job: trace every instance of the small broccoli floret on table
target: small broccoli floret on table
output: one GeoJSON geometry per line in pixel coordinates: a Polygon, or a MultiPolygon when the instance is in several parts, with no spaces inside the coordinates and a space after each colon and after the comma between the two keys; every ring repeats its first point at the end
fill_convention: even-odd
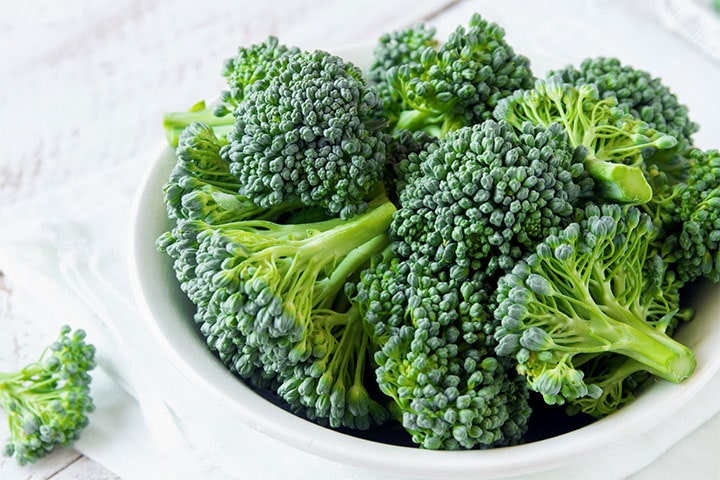
{"type": "Polygon", "coordinates": [[[645,203],[651,200],[653,193],[646,175],[643,152],[647,148],[666,149],[674,147],[678,142],[674,137],[655,130],[643,122],[617,108],[615,97],[600,98],[597,87],[593,84],[581,85],[577,87],[563,83],[561,77],[553,76],[546,81],[538,80],[532,90],[518,91],[500,101],[494,113],[495,118],[506,121],[520,129],[525,122],[547,126],[555,122],[561,123],[572,145],[586,149],[585,168],[596,182],[600,195],[613,201],[638,204],[645,203]]]}
{"type": "Polygon", "coordinates": [[[0,403],[7,416],[10,438],[4,448],[4,455],[13,456],[20,465],[30,464],[45,456],[57,446],[71,446],[88,423],[88,414],[94,410],[94,405],[90,392],[91,377],[88,372],[95,367],[95,347],[85,342],[85,332],[81,330],[71,331],[70,327],[63,326],[57,339],[41,355],[39,359],[15,373],[0,373],[0,403]]]}
{"type": "Polygon", "coordinates": [[[530,88],[534,79],[528,58],[515,53],[505,39],[505,31],[496,24],[485,20],[477,13],[471,17],[467,28],[460,26],[440,46],[432,45],[419,49],[412,61],[405,64],[391,67],[386,74],[389,87],[388,96],[396,103],[400,99],[400,112],[396,122],[390,126],[397,129],[423,130],[439,137],[463,126],[475,124],[491,117],[493,109],[499,100],[516,90],[530,88]]]}
{"type": "Polygon", "coordinates": [[[368,211],[349,219],[334,218],[320,222],[293,224],[251,219],[215,224],[192,220],[182,221],[158,239],[158,248],[174,259],[174,268],[182,289],[197,307],[195,319],[209,346],[228,367],[257,386],[273,388],[292,408],[321,423],[325,422],[337,427],[367,428],[384,420],[383,410],[364,393],[363,375],[368,349],[360,315],[345,295],[346,282],[364,268],[372,256],[384,250],[390,243],[387,232],[395,207],[383,194],[370,202],[368,211]]]}
{"type": "Polygon", "coordinates": [[[279,43],[276,37],[271,36],[263,42],[246,46],[239,47],[234,57],[227,59],[222,72],[226,80],[228,88],[220,94],[220,102],[214,106],[208,106],[205,101],[198,102],[185,112],[168,112],[163,115],[163,122],[168,142],[171,146],[175,147],[183,130],[192,123],[202,123],[213,128],[218,136],[224,137],[234,129],[234,118],[232,113],[239,103],[245,98],[247,89],[257,81],[266,79],[268,75],[274,74],[272,67],[274,61],[282,57],[296,54],[300,51],[295,47],[288,47],[279,43]]]}
{"type": "Polygon", "coordinates": [[[322,50],[283,57],[272,65],[276,71],[262,82],[262,88],[253,88],[235,111],[235,130],[230,136],[229,156],[231,163],[230,169],[242,186],[240,192],[260,206],[270,207],[297,199],[305,205],[325,207],[331,214],[346,218],[363,211],[367,206],[367,201],[382,177],[386,156],[385,135],[382,130],[386,122],[382,114],[382,102],[376,91],[368,86],[359,69],[349,62],[322,50]]]}
{"type": "Polygon", "coordinates": [[[675,323],[680,312],[678,288],[682,284],[676,281],[664,262],[651,247],[657,230],[649,216],[632,207],[608,204],[586,207],[581,222],[571,224],[558,234],[547,237],[525,261],[520,262],[498,282],[496,319],[501,323],[495,333],[497,354],[517,359],[519,372],[526,376],[530,388],[542,394],[548,404],[561,404],[583,398],[600,399],[603,394],[603,386],[586,378],[582,367],[595,356],[611,352],[640,362],[645,371],[671,382],[680,383],[694,371],[696,360],[691,350],[670,337],[668,328],[675,323]]]}
{"type": "Polygon", "coordinates": [[[457,265],[483,271],[490,276],[508,269],[557,227],[570,222],[574,205],[593,185],[584,173],[582,157],[568,144],[567,137],[558,124],[545,128],[526,123],[519,134],[507,123],[490,121],[455,131],[440,140],[437,145],[419,154],[418,172],[399,194],[399,208],[393,220],[391,234],[401,240],[396,249],[399,255],[408,256],[412,251],[447,265],[457,265]]]}
{"type": "Polygon", "coordinates": [[[552,72],[548,75],[559,75],[563,81],[579,87],[585,84],[595,84],[601,99],[609,97],[615,98],[619,108],[648,124],[652,128],[675,137],[678,141],[679,150],[682,151],[693,145],[692,136],[700,127],[689,119],[687,107],[679,102],[677,97],[661,80],[647,72],[622,63],[619,59],[610,57],[586,58],[578,67],[568,66],[560,70],[552,72]]]}
{"type": "Polygon", "coordinates": [[[375,355],[377,384],[392,401],[389,410],[410,434],[413,442],[424,448],[449,450],[491,447],[518,443],[525,431],[530,412],[527,402],[528,393],[524,380],[515,373],[505,360],[497,359],[492,349],[491,316],[486,309],[488,295],[483,275],[470,275],[465,268],[439,269],[432,261],[416,256],[410,259],[401,259],[388,255],[385,259],[363,273],[359,282],[357,302],[366,310],[365,321],[378,350],[375,355]]]}

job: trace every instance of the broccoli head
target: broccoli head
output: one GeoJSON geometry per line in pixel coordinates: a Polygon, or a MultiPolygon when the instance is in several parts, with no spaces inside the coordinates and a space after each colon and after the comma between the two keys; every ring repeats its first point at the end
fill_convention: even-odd
{"type": "Polygon", "coordinates": [[[410,434],[413,442],[424,448],[449,450],[491,447],[518,443],[526,430],[530,409],[527,402],[528,393],[524,380],[508,367],[508,362],[497,358],[492,349],[491,318],[486,309],[488,294],[483,276],[461,268],[443,268],[421,255],[404,260],[387,254],[383,259],[362,273],[358,288],[358,303],[366,311],[364,317],[372,339],[377,343],[376,376],[379,387],[391,400],[390,411],[410,434]]]}
{"type": "Polygon", "coordinates": [[[363,373],[369,350],[362,326],[362,317],[345,296],[346,281],[367,264],[370,258],[390,244],[387,232],[395,207],[382,195],[370,202],[368,211],[348,220],[337,218],[312,223],[294,224],[252,219],[211,224],[198,220],[182,220],[158,239],[158,248],[173,258],[175,271],[182,289],[196,306],[195,320],[208,345],[231,370],[261,388],[272,388],[295,410],[303,413],[310,419],[336,427],[366,428],[385,419],[383,408],[371,400],[365,389],[363,373]]]}
{"type": "Polygon", "coordinates": [[[510,96],[500,101],[494,113],[495,118],[506,121],[520,129],[525,122],[547,126],[555,122],[560,123],[568,135],[570,143],[575,147],[582,147],[588,151],[585,160],[586,171],[595,179],[600,195],[613,201],[628,203],[647,203],[652,197],[652,188],[647,178],[642,152],[647,148],[668,149],[678,144],[675,138],[652,129],[648,125],[617,108],[615,97],[600,98],[597,87],[593,83],[576,87],[562,82],[562,77],[554,76],[545,81],[539,79],[532,90],[517,91],[510,96]]]}
{"type": "Polygon", "coordinates": [[[501,98],[507,96],[517,89],[530,88],[534,79],[528,58],[515,53],[511,46],[506,42],[504,30],[496,24],[485,20],[478,14],[473,14],[467,28],[460,26],[439,46],[430,45],[418,50],[411,62],[390,67],[386,74],[390,99],[400,99],[401,111],[393,127],[399,129],[422,130],[440,137],[453,130],[480,122],[491,117],[493,109],[501,98]]]}
{"type": "Polygon", "coordinates": [[[585,84],[595,84],[601,99],[609,97],[614,97],[619,108],[648,124],[652,128],[677,138],[680,152],[693,145],[691,136],[699,129],[698,125],[690,120],[687,107],[679,102],[676,95],[664,84],[660,78],[654,77],[648,72],[623,64],[619,59],[610,57],[596,57],[583,60],[579,67],[569,66],[557,71],[550,72],[549,75],[559,75],[563,81],[578,87],[585,84]]]}
{"type": "Polygon", "coordinates": [[[230,170],[238,179],[242,187],[240,192],[261,207],[270,207],[297,199],[307,206],[320,206],[345,219],[367,208],[367,201],[382,177],[386,152],[382,101],[374,90],[368,86],[359,69],[349,62],[323,51],[315,51],[282,57],[273,63],[274,71],[263,80],[255,82],[235,111],[235,130],[229,135],[230,145],[228,153],[231,164],[230,170]]]}
{"type": "Polygon", "coordinates": [[[440,140],[437,145],[419,153],[417,173],[399,194],[399,208],[393,220],[391,234],[402,241],[396,244],[398,255],[407,256],[412,252],[426,256],[446,265],[457,265],[483,271],[490,276],[507,270],[557,227],[570,222],[574,205],[591,185],[584,173],[582,158],[568,143],[566,135],[557,123],[546,129],[526,123],[518,134],[507,122],[488,121],[455,131],[440,140]]]}
{"type": "MultiPolygon", "coordinates": [[[[693,372],[696,362],[693,352],[667,335],[679,315],[679,284],[665,263],[650,246],[657,232],[650,217],[634,207],[607,204],[600,207],[592,205],[585,208],[580,221],[571,224],[558,234],[549,236],[526,260],[520,262],[498,282],[496,319],[501,323],[495,333],[497,354],[516,358],[519,372],[526,376],[530,388],[542,394],[548,404],[561,404],[583,398],[602,399],[604,384],[598,382],[598,376],[586,375],[582,367],[599,355],[613,353],[640,362],[644,371],[678,384],[693,372]]],[[[608,379],[614,372],[610,370],[603,375],[608,379]]]]}
{"type": "Polygon", "coordinates": [[[411,180],[412,176],[419,172],[420,154],[435,145],[438,141],[437,137],[432,136],[423,131],[398,130],[388,135],[386,163],[383,184],[390,199],[397,204],[400,193],[411,180]]]}

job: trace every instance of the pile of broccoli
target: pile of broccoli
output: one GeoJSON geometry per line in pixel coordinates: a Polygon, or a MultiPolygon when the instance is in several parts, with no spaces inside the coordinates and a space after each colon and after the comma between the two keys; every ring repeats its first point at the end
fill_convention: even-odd
{"type": "Polygon", "coordinates": [[[661,80],[614,59],[595,58],[539,78],[507,42],[502,28],[476,14],[442,41],[431,26],[420,25],[381,36],[367,73],[337,55],[282,45],[276,38],[241,48],[224,65],[227,88],[213,108],[201,102],[187,112],[168,112],[164,122],[177,159],[163,190],[172,226],[156,243],[171,259],[180,286],[195,306],[194,320],[208,347],[229,370],[304,418],[333,428],[363,430],[399,421],[412,443],[428,449],[490,448],[522,443],[527,437],[537,402],[599,419],[632,400],[649,376],[680,384],[697,366],[693,352],[673,337],[693,315],[681,296],[689,282],[720,281],[720,153],[696,148],[691,137],[698,129],[685,107],[661,80]]]}

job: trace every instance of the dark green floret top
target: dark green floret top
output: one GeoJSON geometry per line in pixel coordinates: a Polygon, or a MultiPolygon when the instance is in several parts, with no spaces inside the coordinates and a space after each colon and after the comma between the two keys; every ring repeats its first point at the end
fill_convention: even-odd
{"type": "Polygon", "coordinates": [[[241,193],[262,207],[269,207],[297,199],[305,205],[325,207],[332,214],[348,217],[365,210],[369,196],[383,175],[386,151],[385,137],[382,128],[386,123],[381,115],[382,103],[377,93],[367,86],[360,70],[349,62],[325,52],[315,51],[284,57],[272,64],[277,71],[268,81],[255,83],[245,102],[240,103],[235,113],[235,130],[229,135],[230,145],[229,151],[230,169],[242,184],[241,193]]]}

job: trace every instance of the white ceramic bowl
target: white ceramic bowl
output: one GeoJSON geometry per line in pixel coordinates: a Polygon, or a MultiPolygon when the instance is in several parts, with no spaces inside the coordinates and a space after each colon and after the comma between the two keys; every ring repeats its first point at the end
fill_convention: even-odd
{"type": "MultiPolygon", "coordinates": [[[[465,478],[484,479],[505,477],[553,469],[601,452],[644,432],[672,415],[700,390],[720,367],[720,304],[717,285],[696,294],[697,317],[679,332],[679,340],[691,348],[697,356],[698,366],[692,377],[680,385],[656,381],[632,403],[606,418],[560,435],[517,446],[480,451],[429,451],[359,438],[316,425],[287,412],[260,396],[227,370],[208,349],[196,330],[192,318],[193,308],[180,290],[168,257],[156,251],[155,239],[170,227],[163,201],[162,188],[175,162],[174,151],[167,147],[161,150],[149,168],[137,195],[131,221],[131,275],[136,298],[146,320],[166,354],[186,376],[189,382],[206,391],[235,416],[257,430],[288,444],[328,459],[388,473],[427,478],[465,478]]],[[[371,48],[366,45],[335,50],[338,54],[365,69],[371,60],[371,48]]],[[[535,72],[542,70],[535,61],[535,72]]]]}

